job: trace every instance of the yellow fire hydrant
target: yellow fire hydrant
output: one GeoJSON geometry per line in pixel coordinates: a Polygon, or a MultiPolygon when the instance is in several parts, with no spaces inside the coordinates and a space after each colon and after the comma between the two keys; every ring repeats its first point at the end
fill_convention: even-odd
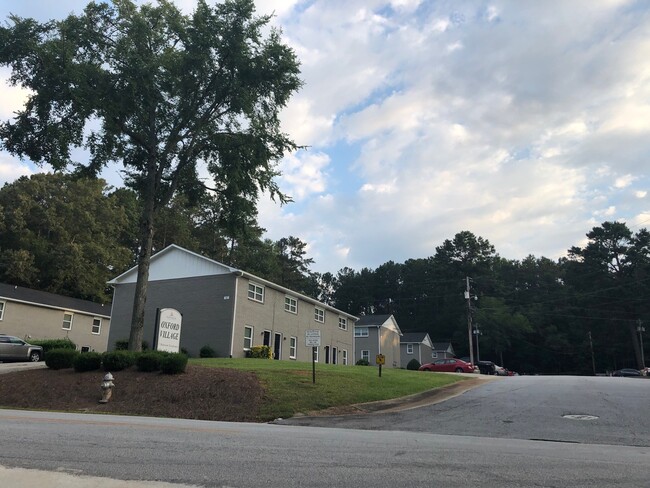
{"type": "Polygon", "coordinates": [[[98,403],[108,403],[108,402],[112,395],[112,390],[114,386],[113,382],[114,378],[110,372],[105,375],[101,384],[102,394],[102,399],[98,403]]]}

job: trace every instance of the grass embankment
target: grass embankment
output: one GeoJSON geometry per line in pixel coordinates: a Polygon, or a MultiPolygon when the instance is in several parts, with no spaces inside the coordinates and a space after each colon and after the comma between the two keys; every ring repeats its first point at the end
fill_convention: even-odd
{"type": "Polygon", "coordinates": [[[265,389],[266,397],[259,413],[260,419],[287,418],[301,412],[304,413],[327,408],[401,397],[444,386],[466,378],[465,377],[389,368],[383,368],[381,379],[378,375],[378,368],[367,366],[349,366],[316,364],[316,383],[312,384],[312,363],[287,361],[278,361],[259,359],[219,359],[191,359],[190,362],[202,366],[238,369],[255,373],[265,389]]]}

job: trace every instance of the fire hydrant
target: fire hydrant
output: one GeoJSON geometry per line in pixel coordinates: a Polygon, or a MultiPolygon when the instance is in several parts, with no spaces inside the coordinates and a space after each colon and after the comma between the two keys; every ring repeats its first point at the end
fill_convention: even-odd
{"type": "Polygon", "coordinates": [[[110,372],[105,375],[101,384],[102,393],[103,395],[101,400],[99,400],[99,403],[108,403],[108,402],[112,395],[112,390],[114,386],[113,382],[114,378],[110,372]]]}

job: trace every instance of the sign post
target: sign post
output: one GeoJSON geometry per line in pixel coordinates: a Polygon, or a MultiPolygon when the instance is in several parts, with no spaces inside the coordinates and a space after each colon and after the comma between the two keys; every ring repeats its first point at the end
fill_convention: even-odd
{"type": "Polygon", "coordinates": [[[312,381],[315,385],[315,360],[317,349],[321,344],[321,330],[307,330],[305,333],[305,341],[306,347],[312,347],[312,381]]]}
{"type": "Polygon", "coordinates": [[[155,332],[153,349],[159,351],[165,351],[174,353],[178,353],[180,349],[180,340],[182,320],[182,314],[177,310],[170,308],[157,309],[157,317],[155,327],[155,332]]]}
{"type": "Polygon", "coordinates": [[[376,357],[376,364],[378,365],[379,369],[379,377],[381,377],[382,369],[382,365],[385,364],[385,356],[382,354],[377,354],[376,357]]]}

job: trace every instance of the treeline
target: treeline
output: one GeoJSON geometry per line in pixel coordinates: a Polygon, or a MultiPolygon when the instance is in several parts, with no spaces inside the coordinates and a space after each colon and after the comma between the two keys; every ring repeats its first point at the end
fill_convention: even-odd
{"type": "MultiPolygon", "coordinates": [[[[555,260],[530,256],[522,260],[510,260],[500,257],[491,243],[465,230],[438,246],[432,256],[398,263],[390,261],[374,269],[342,269],[336,273],[314,273],[310,268],[314,261],[307,257],[306,244],[293,235],[276,241],[261,238],[265,230],[258,226],[255,203],[244,201],[232,202],[204,196],[197,198],[178,197],[156,215],[154,252],[173,243],[321,300],[353,314],[394,314],[403,331],[427,331],[434,342],[451,341],[458,355],[469,355],[468,313],[477,332],[480,359],[490,359],[522,373],[571,373],[590,374],[627,366],[642,367],[640,339],[650,316],[650,235],[645,228],[633,233],[624,223],[606,222],[588,232],[586,246],[569,248],[566,258],[555,260]],[[469,301],[465,298],[469,282],[469,301]]],[[[136,264],[140,204],[133,190],[110,188],[103,180],[87,180],[61,174],[39,174],[18,179],[0,189],[0,281],[100,302],[109,302],[112,294],[106,282],[136,264]]]]}

